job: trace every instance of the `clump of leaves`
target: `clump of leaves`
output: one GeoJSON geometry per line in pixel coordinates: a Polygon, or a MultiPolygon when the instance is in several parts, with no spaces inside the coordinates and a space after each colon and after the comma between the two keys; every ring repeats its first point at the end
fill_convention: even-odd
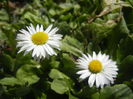
{"type": "Polygon", "coordinates": [[[52,0],[34,0],[26,1],[22,2],[18,0],[2,0],[0,3],[1,10],[0,11],[0,76],[0,98],[3,99],[51,99],[55,98],[62,99],[120,99],[133,99],[133,77],[132,73],[133,69],[132,67],[133,63],[133,5],[133,0],[116,0],[112,3],[113,0],[52,0]],[[16,35],[21,28],[25,27],[25,25],[29,25],[29,23],[38,24],[42,24],[46,26],[52,23],[57,26],[61,30],[57,31],[63,35],[61,50],[57,56],[53,56],[40,62],[36,62],[35,60],[31,58],[30,54],[23,56],[23,53],[17,54],[16,41],[16,35]],[[75,64],[76,59],[84,53],[92,53],[93,50],[97,52],[101,51],[109,54],[112,59],[116,60],[119,69],[119,73],[114,85],[109,86],[102,89],[90,88],[85,81],[79,83],[76,73],[77,70],[75,64]]]}

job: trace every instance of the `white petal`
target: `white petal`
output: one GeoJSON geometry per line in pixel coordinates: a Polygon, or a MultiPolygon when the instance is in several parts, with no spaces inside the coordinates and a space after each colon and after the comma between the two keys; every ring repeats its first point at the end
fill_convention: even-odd
{"type": "Polygon", "coordinates": [[[36,46],[33,51],[32,56],[32,57],[36,57],[34,56],[38,57],[39,55],[38,51],[37,48],[38,50],[37,46],[36,46]]]}
{"type": "Polygon", "coordinates": [[[80,71],[79,71],[75,74],[82,74],[90,71],[86,70],[82,70],[80,71]]]}
{"type": "Polygon", "coordinates": [[[27,48],[27,50],[25,51],[29,52],[35,48],[37,46],[35,45],[30,46],[32,47],[27,48]]]}
{"type": "Polygon", "coordinates": [[[81,80],[83,80],[90,76],[91,73],[89,72],[87,72],[83,74],[78,78],[81,80]]]}
{"type": "Polygon", "coordinates": [[[48,44],[52,47],[58,49],[59,49],[60,45],[60,44],[59,40],[58,42],[56,41],[48,40],[47,44],[48,44]]]}
{"type": "Polygon", "coordinates": [[[50,31],[49,34],[50,35],[54,35],[59,29],[56,27],[50,31]]]}
{"type": "Polygon", "coordinates": [[[27,34],[17,34],[17,37],[20,38],[28,38],[32,36],[28,34],[27,34]]]}
{"type": "Polygon", "coordinates": [[[113,81],[113,80],[112,76],[108,73],[104,73],[104,75],[108,80],[113,81]]]}
{"type": "Polygon", "coordinates": [[[40,28],[40,32],[41,32],[45,31],[43,29],[43,25],[41,25],[40,28]]]}
{"type": "Polygon", "coordinates": [[[48,55],[52,55],[51,54],[48,49],[47,49],[45,45],[43,45],[43,47],[48,55]]]}
{"type": "Polygon", "coordinates": [[[36,33],[36,31],[33,25],[34,24],[30,24],[32,32],[35,33],[36,33]]]}
{"type": "Polygon", "coordinates": [[[102,78],[100,75],[101,74],[96,74],[96,87],[98,88],[101,87],[99,86],[103,84],[101,84],[102,80],[101,82],[102,78]]]}
{"type": "Polygon", "coordinates": [[[77,65],[78,68],[83,69],[88,69],[88,66],[86,65],[77,65]]]}
{"type": "Polygon", "coordinates": [[[27,31],[23,29],[19,30],[20,32],[26,35],[30,36],[31,34],[27,31]]]}
{"type": "Polygon", "coordinates": [[[91,74],[88,80],[88,83],[91,88],[94,84],[96,77],[96,75],[95,74],[91,74]]]}
{"type": "Polygon", "coordinates": [[[100,83],[100,87],[103,88],[104,84],[106,84],[106,82],[104,82],[104,76],[101,75],[103,74],[99,73],[99,76],[100,80],[99,78],[100,83]]]}
{"type": "Polygon", "coordinates": [[[50,54],[48,55],[56,55],[55,51],[47,44],[45,44],[45,48],[47,52],[48,53],[50,54]]]}
{"type": "Polygon", "coordinates": [[[38,45],[37,48],[38,52],[38,56],[36,56],[41,58],[43,56],[42,53],[42,48],[41,50],[40,45],[38,45]]]}
{"type": "Polygon", "coordinates": [[[42,56],[41,52],[42,54],[40,47],[40,46],[39,44],[36,48],[38,53],[37,52],[37,56],[38,58],[42,57],[42,56]]]}
{"type": "Polygon", "coordinates": [[[49,35],[49,40],[58,41],[62,39],[62,35],[61,34],[57,34],[51,35],[47,34],[49,35]]]}
{"type": "Polygon", "coordinates": [[[100,59],[103,63],[104,61],[104,60],[106,56],[107,55],[103,54],[100,59]]]}
{"type": "Polygon", "coordinates": [[[109,55],[106,55],[105,59],[103,60],[108,61],[109,59],[109,55]]]}
{"type": "Polygon", "coordinates": [[[26,27],[31,35],[32,33],[33,35],[33,33],[30,27],[28,26],[26,26],[26,27]]]}
{"type": "Polygon", "coordinates": [[[17,47],[19,47],[29,44],[33,44],[29,41],[19,41],[21,42],[17,42],[17,47]]]}
{"type": "Polygon", "coordinates": [[[16,40],[21,41],[30,41],[31,40],[31,36],[24,35],[18,34],[16,40]]]}
{"type": "Polygon", "coordinates": [[[36,28],[36,32],[40,32],[39,28],[39,24],[37,24],[36,28]]]}
{"type": "Polygon", "coordinates": [[[40,52],[41,50],[41,55],[45,58],[46,57],[46,53],[44,48],[42,47],[44,46],[39,46],[40,52]]]}
{"type": "Polygon", "coordinates": [[[19,53],[25,50],[29,47],[33,45],[30,44],[24,44],[26,45],[22,46],[18,52],[19,53]]]}
{"type": "Polygon", "coordinates": [[[93,57],[92,58],[90,54],[87,54],[90,61],[94,58],[93,57]]]}
{"type": "Polygon", "coordinates": [[[103,73],[101,73],[101,75],[103,79],[104,84],[109,85],[110,84],[110,80],[107,79],[103,73]]]}
{"type": "Polygon", "coordinates": [[[93,52],[93,58],[94,60],[98,58],[97,57],[95,52],[93,52]]]}
{"type": "Polygon", "coordinates": [[[85,61],[89,61],[89,58],[84,54],[82,54],[83,58],[87,60],[85,61]]]}
{"type": "Polygon", "coordinates": [[[97,59],[100,60],[102,56],[101,52],[99,52],[97,56],[97,59]]]}
{"type": "Polygon", "coordinates": [[[43,32],[48,33],[49,33],[49,32],[51,29],[53,25],[49,25],[47,29],[43,32]]]}

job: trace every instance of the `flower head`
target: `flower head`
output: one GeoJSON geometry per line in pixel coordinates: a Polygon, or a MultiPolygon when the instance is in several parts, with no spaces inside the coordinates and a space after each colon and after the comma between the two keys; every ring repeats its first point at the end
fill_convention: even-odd
{"type": "Polygon", "coordinates": [[[101,54],[101,52],[97,53],[99,54],[97,56],[95,52],[94,51],[92,56],[89,54],[85,55],[84,53],[83,56],[78,59],[76,63],[78,68],[81,69],[81,70],[76,73],[80,75],[79,79],[80,77],[80,80],[84,80],[84,79],[88,78],[88,83],[91,88],[94,84],[95,84],[97,88],[101,87],[102,89],[104,85],[109,85],[114,83],[114,78],[116,78],[118,69],[116,63],[117,62],[112,61],[114,60],[109,59],[109,56],[105,54],[101,54]]]}
{"type": "Polygon", "coordinates": [[[31,23],[30,26],[26,26],[27,30],[23,29],[21,29],[19,34],[17,34],[17,47],[20,47],[20,50],[17,52],[19,53],[23,51],[25,51],[24,55],[25,54],[27,54],[27,53],[32,51],[32,57],[33,57],[38,60],[39,59],[54,55],[56,55],[56,51],[55,53],[54,48],[59,50],[60,44],[60,40],[62,39],[62,35],[60,34],[56,34],[56,33],[58,30],[58,28],[56,27],[52,29],[52,25],[48,26],[49,27],[45,30],[43,29],[43,25],[37,25],[35,29],[31,23]]]}

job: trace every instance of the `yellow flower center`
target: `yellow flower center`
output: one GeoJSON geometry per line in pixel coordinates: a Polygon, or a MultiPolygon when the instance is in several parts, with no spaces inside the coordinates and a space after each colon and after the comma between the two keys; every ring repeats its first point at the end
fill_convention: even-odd
{"type": "Polygon", "coordinates": [[[43,32],[38,32],[32,35],[32,42],[37,45],[41,45],[47,42],[48,38],[48,34],[47,34],[43,32]]]}
{"type": "Polygon", "coordinates": [[[89,64],[88,68],[89,68],[90,71],[94,73],[98,73],[101,72],[102,68],[102,63],[100,61],[96,60],[92,60],[89,64]]]}

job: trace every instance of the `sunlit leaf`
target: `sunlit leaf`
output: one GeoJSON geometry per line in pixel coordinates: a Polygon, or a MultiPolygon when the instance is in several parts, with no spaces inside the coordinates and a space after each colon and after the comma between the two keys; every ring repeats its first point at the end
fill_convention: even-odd
{"type": "Polygon", "coordinates": [[[101,90],[100,93],[100,97],[99,95],[100,98],[98,99],[113,99],[111,98],[118,99],[132,99],[133,97],[132,91],[131,90],[128,86],[123,84],[118,84],[120,85],[116,85],[112,87],[107,87],[101,90]]]}
{"type": "Polygon", "coordinates": [[[36,83],[39,79],[39,77],[34,73],[33,66],[29,65],[24,65],[26,66],[21,66],[23,67],[19,68],[16,74],[16,77],[22,82],[24,83],[22,84],[26,84],[26,83],[30,85],[31,84],[32,84],[36,83]]]}
{"type": "Polygon", "coordinates": [[[20,82],[17,78],[13,77],[6,77],[0,80],[0,82],[1,85],[8,85],[8,86],[21,85],[22,84],[21,81],[20,82]]]}

